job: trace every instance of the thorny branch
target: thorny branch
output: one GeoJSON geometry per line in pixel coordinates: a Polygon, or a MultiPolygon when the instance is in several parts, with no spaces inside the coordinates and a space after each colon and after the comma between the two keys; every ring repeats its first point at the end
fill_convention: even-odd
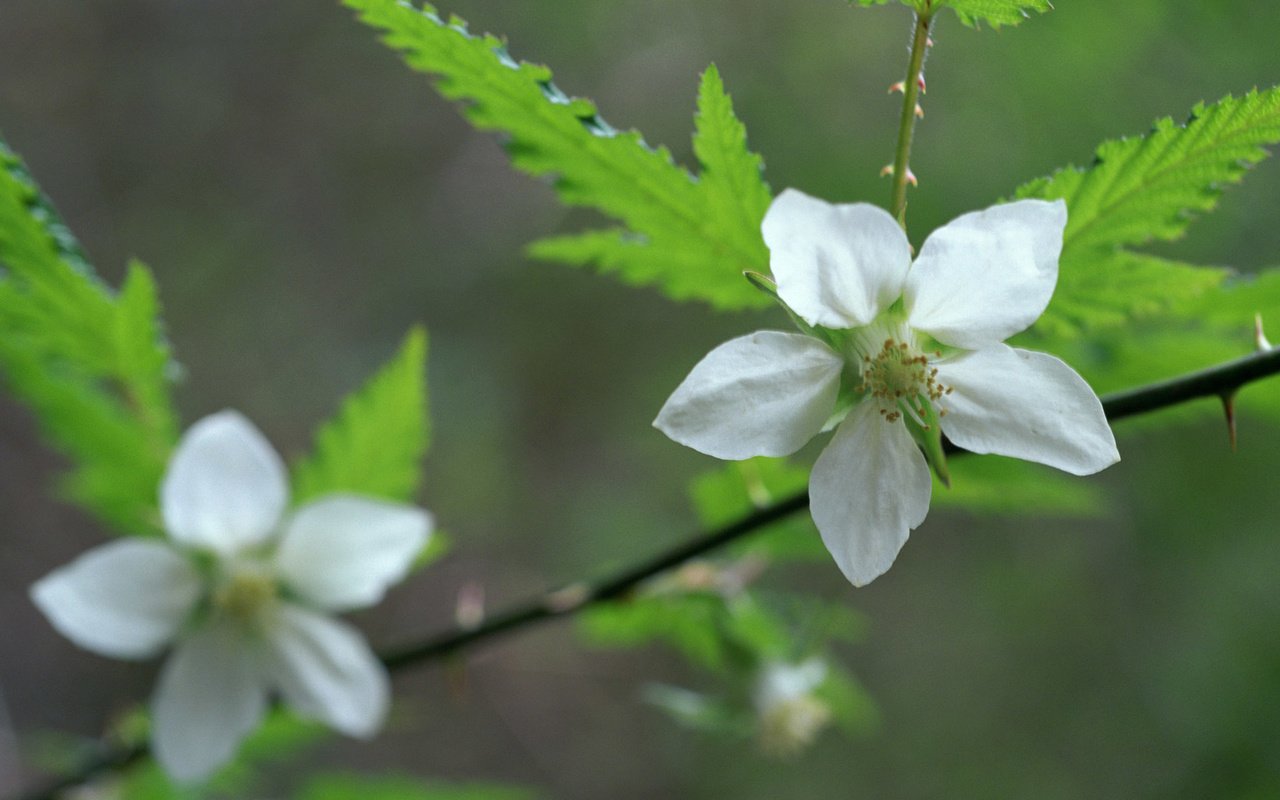
{"type": "MultiPolygon", "coordinates": [[[[809,506],[808,492],[801,492],[759,509],[724,527],[696,534],[681,545],[596,582],[579,582],[494,614],[478,624],[451,629],[421,642],[386,652],[380,657],[389,670],[395,671],[442,658],[469,647],[523,629],[540,622],[574,614],[593,605],[626,596],[648,580],[691,559],[724,546],[809,506]]],[[[1248,356],[1162,382],[1106,396],[1101,400],[1108,420],[1113,422],[1166,408],[1199,398],[1221,398],[1230,410],[1230,400],[1245,385],[1280,373],[1280,347],[1270,347],[1248,356]]],[[[147,755],[145,744],[124,746],[105,746],[74,773],[66,776],[21,796],[17,800],[54,800],[63,792],[83,784],[103,773],[133,765],[147,755]]],[[[966,451],[949,448],[953,456],[965,455],[966,451]]]]}

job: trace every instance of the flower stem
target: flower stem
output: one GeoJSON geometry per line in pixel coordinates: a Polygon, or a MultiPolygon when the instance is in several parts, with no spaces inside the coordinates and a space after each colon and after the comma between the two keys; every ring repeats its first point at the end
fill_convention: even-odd
{"type": "Polygon", "coordinates": [[[927,3],[924,10],[917,12],[915,19],[914,32],[907,75],[902,85],[903,103],[892,175],[893,182],[890,211],[905,230],[906,198],[907,185],[910,174],[909,163],[921,86],[925,57],[931,43],[929,33],[932,16],[931,3],[927,3]]]}

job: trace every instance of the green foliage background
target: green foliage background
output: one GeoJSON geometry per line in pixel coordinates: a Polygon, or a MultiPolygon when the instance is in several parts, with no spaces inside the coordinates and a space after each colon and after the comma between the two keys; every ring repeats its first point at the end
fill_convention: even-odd
{"type": "MultiPolygon", "coordinates": [[[[457,587],[478,578],[491,605],[652,552],[697,525],[686,483],[717,465],[671,443],[647,425],[669,391],[710,347],[734,334],[788,323],[773,312],[721,314],[523,255],[528,242],[613,225],[590,210],[564,211],[551,187],[512,171],[493,134],[479,134],[341,7],[302,0],[200,6],[122,1],[12,0],[0,6],[0,129],[49,193],[110,286],[121,286],[121,324],[151,298],[136,256],[154,271],[175,353],[188,372],[177,393],[181,422],[230,405],[248,413],[295,462],[311,449],[311,432],[384,362],[415,321],[432,329],[432,453],[421,498],[453,533],[454,552],[361,621],[377,644],[450,624],[457,587]]],[[[691,684],[702,677],[667,655],[578,651],[569,628],[541,630],[474,661],[463,699],[434,668],[401,683],[401,718],[378,747],[326,744],[356,767],[393,766],[429,777],[532,783],[556,797],[889,796],[1265,796],[1278,790],[1271,761],[1280,741],[1279,539],[1271,489],[1280,459],[1275,427],[1246,408],[1240,454],[1231,457],[1219,427],[1189,410],[1121,429],[1125,461],[1047,517],[936,510],[887,577],[856,593],[821,561],[787,568],[778,579],[858,608],[870,625],[845,662],[879,704],[882,725],[857,742],[830,736],[795,766],[744,757],[741,745],[681,730],[637,700],[644,680],[691,684]]],[[[885,201],[897,104],[883,89],[901,76],[909,13],[895,6],[855,11],[839,0],[801,3],[464,0],[441,9],[508,36],[514,56],[549,65],[565,93],[592,98],[613,126],[638,129],[691,171],[716,176],[715,156],[690,142],[699,75],[714,61],[774,189],[792,185],[831,199],[885,201]]],[[[1276,82],[1273,37],[1280,11],[1245,3],[1062,1],[1016,28],[974,31],[942,16],[913,166],[923,185],[910,196],[912,239],[1067,163],[1088,164],[1099,141],[1147,131],[1156,117],[1182,119],[1195,104],[1276,82]]],[[[100,523],[47,498],[62,465],[37,439],[32,418],[0,392],[0,627],[25,644],[0,653],[0,682],[20,733],[55,726],[93,735],[123,697],[143,697],[150,678],[132,668],[75,653],[34,614],[23,587],[106,535],[100,523]]],[[[1277,296],[1274,279],[1245,301],[1211,308],[1136,281],[1116,308],[1187,304],[1187,319],[1212,313],[1213,340],[1190,324],[1117,327],[1063,355],[1119,387],[1247,351],[1256,297],[1277,296]]],[[[1147,275],[1187,262],[1257,270],[1280,262],[1279,169],[1265,162],[1180,240],[1149,245],[1120,237],[1092,245],[1139,245],[1147,275]]],[[[969,502],[1005,505],[1003,462],[973,463],[969,502]]],[[[1063,498],[1042,472],[1019,487],[1028,504],[1063,498]]],[[[111,365],[145,384],[155,363],[136,349],[111,365]]],[[[1277,405],[1274,382],[1247,390],[1263,413],[1277,405]]],[[[1073,331],[1080,309],[1065,306],[1052,336],[1073,331]]],[[[591,189],[590,174],[569,186],[570,200],[591,189]]],[[[314,467],[308,480],[322,486],[335,473],[314,467]]]]}

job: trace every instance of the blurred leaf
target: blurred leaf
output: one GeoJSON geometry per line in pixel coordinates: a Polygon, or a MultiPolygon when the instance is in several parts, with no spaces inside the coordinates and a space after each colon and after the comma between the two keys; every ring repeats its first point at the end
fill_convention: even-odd
{"type": "Polygon", "coordinates": [[[767,660],[787,660],[794,646],[791,634],[784,621],[756,600],[753,595],[744,594],[739,597],[733,598],[728,607],[729,612],[723,619],[724,635],[738,645],[740,649],[751,654],[756,662],[767,660]]]}
{"type": "Polygon", "coordinates": [[[346,399],[337,415],[318,430],[312,454],[295,464],[293,471],[294,496],[297,503],[332,492],[349,492],[403,502],[411,500],[420,482],[421,461],[430,440],[425,369],[426,365],[427,334],[424,329],[415,326],[406,337],[398,353],[355,393],[346,399]]]}
{"type": "Polygon", "coordinates": [[[687,728],[715,734],[726,734],[745,737],[751,733],[755,724],[754,714],[744,707],[736,706],[723,699],[706,695],[689,689],[663,684],[648,684],[643,691],[642,699],[664,711],[679,724],[687,728]]]}
{"type": "MultiPolygon", "coordinates": [[[[995,28],[1005,25],[1016,25],[1029,16],[1029,11],[1045,12],[1053,8],[1049,0],[896,0],[916,11],[924,11],[932,8],[935,12],[943,8],[952,8],[964,24],[975,27],[981,22],[985,22],[995,28]]],[[[864,6],[883,5],[895,0],[849,0],[850,3],[864,6]]]]}
{"type": "Polygon", "coordinates": [[[1225,186],[1240,181],[1247,169],[1267,156],[1264,146],[1280,142],[1280,87],[1196,106],[1186,126],[1167,118],[1158,121],[1147,136],[1104,142],[1097,150],[1094,164],[1086,169],[1070,167],[1022,186],[1016,191],[1016,198],[1065,199],[1069,210],[1057,292],[1035,331],[1054,336],[1170,309],[1220,284],[1229,274],[1226,270],[1194,267],[1126,252],[1122,247],[1181,237],[1195,215],[1213,209],[1225,186]]]}
{"type": "Polygon", "coordinates": [[[974,27],[983,22],[997,28],[1003,25],[1017,25],[1029,16],[1030,11],[1044,12],[1050,10],[1052,6],[1049,0],[944,0],[934,4],[953,9],[964,24],[974,27]]]}
{"type": "Polygon", "coordinates": [[[1096,485],[1053,469],[1021,460],[990,455],[949,460],[952,482],[949,490],[935,481],[932,503],[937,508],[959,508],[974,512],[1005,514],[1061,514],[1095,516],[1104,510],[1104,500],[1096,485]]]}
{"type": "MultiPolygon", "coordinates": [[[[719,527],[804,490],[808,481],[808,471],[785,460],[761,457],[727,464],[715,471],[696,477],[690,486],[690,493],[700,521],[706,527],[719,527]]],[[[797,514],[778,521],[761,529],[732,549],[735,554],[761,556],[772,561],[811,560],[826,560],[830,557],[808,514],[797,514]]]]}
{"type": "Polygon", "coordinates": [[[486,783],[454,784],[403,777],[366,777],[343,775],[322,775],[312,779],[297,796],[299,800],[532,800],[539,795],[530,789],[486,783]]]}
{"type": "Polygon", "coordinates": [[[675,647],[693,663],[713,671],[723,669],[728,659],[725,641],[721,634],[719,621],[725,612],[723,597],[708,593],[676,593],[638,597],[631,600],[604,603],[589,608],[579,616],[579,630],[596,646],[633,647],[648,644],[656,640],[663,641],[675,647]]]}
{"type": "Polygon", "coordinates": [[[245,740],[234,760],[201,785],[175,784],[151,758],[123,773],[115,791],[120,800],[211,800],[215,798],[243,798],[251,792],[264,765],[290,758],[329,734],[324,726],[313,721],[303,720],[283,711],[276,711],[269,715],[264,723],[245,740]]]}
{"type": "Polygon", "coordinates": [[[879,715],[875,702],[867,691],[855,677],[828,659],[826,678],[813,694],[825,703],[831,712],[833,720],[849,735],[858,736],[867,734],[879,724],[879,715]]]}
{"type": "Polygon", "coordinates": [[[725,309],[768,307],[769,301],[742,278],[744,269],[764,270],[769,262],[759,229],[767,188],[759,174],[759,158],[746,150],[745,135],[713,68],[703,78],[696,148],[707,169],[707,180],[700,181],[675,164],[666,148],[651,149],[636,131],[618,131],[602,120],[592,102],[567,96],[552,83],[548,68],[514,61],[496,36],[470,36],[461,20],[442,21],[429,4],[422,12],[395,0],[344,0],[369,25],[385,31],[384,42],[402,53],[410,67],[437,76],[436,87],[446,98],[468,102],[465,115],[479,129],[504,131],[513,165],[535,176],[552,176],[560,198],[567,204],[594,207],[624,225],[626,230],[598,231],[546,240],[531,247],[532,255],[616,271],[625,281],[659,287],[673,299],[698,299],[725,309]]]}
{"type": "MultiPolygon", "coordinates": [[[[1272,269],[1255,276],[1232,279],[1220,288],[1179,306],[1179,319],[1140,319],[1125,328],[1095,332],[1089,339],[1062,343],[1058,351],[1089,380],[1097,391],[1107,393],[1165,379],[1193,370],[1207,368],[1254,352],[1254,316],[1260,312],[1265,323],[1280,327],[1280,269],[1272,269]]],[[[1280,423],[1280,393],[1275,390],[1276,378],[1240,390],[1237,406],[1243,414],[1257,414],[1280,423]]],[[[1168,422],[1221,413],[1217,400],[1208,399],[1126,422],[1126,427],[1141,428],[1162,425],[1168,422]]]]}
{"type": "Polygon", "coordinates": [[[0,274],[0,366],[11,392],[35,412],[44,436],[74,463],[62,486],[70,498],[125,533],[156,531],[156,488],[178,432],[169,389],[175,367],[162,334],[154,282],[143,264],[131,263],[122,292],[116,296],[95,277],[74,240],[15,155],[0,144],[0,265],[6,270],[0,274]]]}
{"type": "Polygon", "coordinates": [[[1116,249],[1091,249],[1086,252],[1066,251],[1060,263],[1059,281],[1049,308],[1037,323],[1027,338],[1074,337],[1083,331],[1122,326],[1132,319],[1172,314],[1183,315],[1177,311],[1181,306],[1220,286],[1230,274],[1229,270],[1185,264],[1151,255],[1116,249]]]}

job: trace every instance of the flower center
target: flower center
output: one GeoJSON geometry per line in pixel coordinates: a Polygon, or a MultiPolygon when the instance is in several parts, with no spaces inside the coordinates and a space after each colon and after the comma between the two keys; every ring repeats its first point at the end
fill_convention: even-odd
{"type": "Polygon", "coordinates": [[[215,607],[230,616],[243,622],[253,621],[261,611],[274,603],[278,594],[278,587],[274,577],[261,568],[241,567],[231,573],[225,581],[214,591],[213,600],[215,607]]]}
{"type": "Polygon", "coordinates": [[[768,754],[777,757],[793,757],[814,741],[817,735],[831,720],[831,710],[824,702],[808,694],[777,701],[760,713],[758,734],[760,747],[768,754]]]}
{"type": "MultiPolygon", "coordinates": [[[[944,396],[953,390],[937,381],[938,369],[931,366],[927,357],[910,342],[890,336],[884,340],[879,350],[862,356],[861,372],[862,384],[859,389],[877,402],[881,416],[888,422],[895,422],[906,415],[927,430],[928,405],[935,404],[944,396]]],[[[947,410],[939,409],[939,416],[945,416],[947,410]]]]}

